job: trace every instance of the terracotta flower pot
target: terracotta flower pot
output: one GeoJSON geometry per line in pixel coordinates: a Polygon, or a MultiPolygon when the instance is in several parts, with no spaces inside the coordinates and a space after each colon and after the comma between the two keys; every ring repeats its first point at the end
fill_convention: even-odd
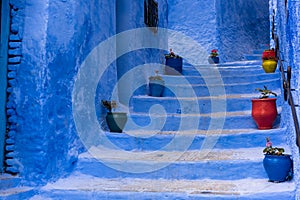
{"type": "Polygon", "coordinates": [[[258,127],[258,129],[271,129],[273,126],[273,124],[277,116],[276,98],[265,98],[263,99],[252,99],[252,116],[255,122],[258,127]]]}

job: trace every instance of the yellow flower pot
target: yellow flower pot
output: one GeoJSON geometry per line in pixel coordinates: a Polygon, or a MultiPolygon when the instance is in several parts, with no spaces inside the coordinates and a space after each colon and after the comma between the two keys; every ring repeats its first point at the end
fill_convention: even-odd
{"type": "Polygon", "coordinates": [[[276,69],[277,65],[277,61],[273,60],[263,60],[262,66],[265,72],[268,73],[274,73],[276,69]]]}

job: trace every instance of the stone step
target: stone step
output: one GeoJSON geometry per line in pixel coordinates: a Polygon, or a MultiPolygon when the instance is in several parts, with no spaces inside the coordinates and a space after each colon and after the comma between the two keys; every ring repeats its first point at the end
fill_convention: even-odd
{"type": "Polygon", "coordinates": [[[9,174],[0,174],[0,189],[5,188],[10,188],[17,187],[20,183],[20,178],[18,176],[14,176],[9,174]]]}
{"type": "MultiPolygon", "coordinates": [[[[163,110],[155,109],[159,107],[157,105],[153,110],[153,106],[149,114],[136,113],[132,113],[128,116],[128,120],[124,129],[124,131],[145,129],[146,130],[172,131],[189,130],[193,130],[197,129],[201,130],[216,129],[235,129],[258,128],[252,118],[250,111],[232,112],[217,112],[206,114],[171,114],[163,113],[155,114],[156,111],[163,112],[163,110]]],[[[274,127],[278,127],[280,123],[280,114],[278,114],[277,120],[275,120],[274,127]]],[[[280,111],[277,112],[280,113],[280,111]]]]}
{"type": "Polygon", "coordinates": [[[36,191],[31,187],[20,186],[20,187],[7,188],[1,189],[0,190],[0,200],[24,200],[29,199],[36,194],[36,191]]]}
{"type": "Polygon", "coordinates": [[[187,67],[189,66],[184,66],[182,70],[182,74],[185,75],[190,75],[214,76],[234,76],[232,77],[239,76],[258,74],[262,74],[265,73],[261,65],[258,65],[254,67],[250,65],[251,66],[237,67],[230,66],[218,67],[214,67],[216,65],[213,65],[213,67],[199,66],[193,67],[194,66],[187,67]]]}
{"type": "Polygon", "coordinates": [[[244,57],[244,59],[249,60],[261,60],[262,59],[262,55],[260,54],[245,54],[244,57]]]}
{"type": "Polygon", "coordinates": [[[257,50],[253,50],[253,54],[260,54],[262,57],[262,53],[263,53],[265,49],[255,49],[257,50]]]}
{"type": "MultiPolygon", "coordinates": [[[[185,114],[194,114],[198,113],[203,114],[211,113],[215,109],[211,106],[217,107],[221,106],[224,107],[224,111],[230,112],[239,111],[244,111],[251,110],[252,106],[251,99],[259,97],[255,94],[244,95],[227,95],[221,96],[199,97],[194,98],[174,97],[154,97],[146,95],[134,96],[131,100],[131,111],[135,113],[148,113],[152,106],[159,105],[164,108],[166,113],[173,114],[177,113],[178,114],[182,113],[185,114]],[[198,109],[192,109],[194,104],[198,104],[198,109]]],[[[282,99],[280,94],[277,99],[277,106],[280,106],[282,103],[282,99]]],[[[223,109],[218,110],[222,111],[223,109]]]]}
{"type": "Polygon", "coordinates": [[[281,85],[280,80],[276,78],[277,79],[266,80],[249,83],[233,84],[224,84],[221,79],[218,84],[208,84],[210,83],[202,84],[189,84],[191,85],[183,84],[165,84],[165,88],[162,96],[166,97],[170,97],[174,96],[179,97],[194,97],[213,96],[236,94],[244,94],[245,92],[246,91],[250,93],[257,93],[259,97],[259,95],[256,90],[258,88],[263,88],[263,86],[267,86],[268,89],[275,91],[275,90],[279,92],[280,90],[281,85]]]}
{"type": "Polygon", "coordinates": [[[213,84],[217,84],[221,82],[228,84],[246,83],[269,80],[280,79],[280,75],[277,73],[265,73],[257,75],[253,75],[235,76],[236,77],[228,76],[222,76],[219,80],[218,77],[212,76],[205,76],[207,77],[199,76],[180,76],[162,75],[163,79],[164,80],[166,84],[213,84]]]}
{"type": "Polygon", "coordinates": [[[183,60],[183,67],[189,67],[210,68],[221,68],[228,69],[233,68],[238,69],[242,69],[249,68],[247,69],[255,68],[259,68],[261,65],[261,61],[255,60],[247,61],[249,60],[238,61],[234,61],[230,62],[220,63],[212,65],[213,64],[192,65],[188,63],[183,60]]]}
{"type": "Polygon", "coordinates": [[[126,178],[118,179],[106,179],[80,174],[74,174],[71,176],[60,180],[54,183],[50,183],[43,187],[33,199],[58,199],[71,200],[94,199],[178,199],[187,200],[191,199],[200,200],[206,200],[210,199],[219,200],[230,200],[237,199],[244,200],[273,199],[288,200],[295,199],[295,194],[294,192],[295,186],[294,182],[287,182],[276,184],[268,182],[264,179],[251,179],[229,180],[212,180],[208,179],[204,180],[166,180],[162,179],[158,180],[153,180],[126,178]]]}
{"type": "Polygon", "coordinates": [[[263,167],[263,148],[226,149],[208,149],[189,151],[156,151],[146,152],[128,151],[113,149],[109,149],[100,146],[96,147],[91,147],[88,152],[81,154],[75,170],[78,172],[102,178],[125,178],[162,179],[175,179],[179,180],[184,179],[188,180],[203,179],[234,180],[246,178],[261,178],[268,179],[263,167]]]}
{"type": "Polygon", "coordinates": [[[116,147],[126,151],[155,151],[163,149],[166,151],[179,151],[179,149],[188,150],[195,150],[211,148],[218,149],[252,148],[259,147],[264,149],[266,137],[271,137],[273,144],[278,146],[284,142],[286,137],[285,135],[286,129],[284,128],[277,128],[275,129],[264,130],[252,129],[230,129],[208,130],[173,131],[148,131],[144,129],[133,131],[128,131],[121,133],[104,132],[98,135],[102,139],[98,142],[94,143],[94,145],[98,145],[107,146],[107,148],[112,148],[116,147]],[[166,146],[173,141],[177,142],[175,146],[166,146]]]}

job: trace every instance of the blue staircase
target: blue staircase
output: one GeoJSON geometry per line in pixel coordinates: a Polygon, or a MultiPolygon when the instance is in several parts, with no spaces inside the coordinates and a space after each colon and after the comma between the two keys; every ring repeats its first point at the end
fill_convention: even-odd
{"type": "Polygon", "coordinates": [[[284,147],[289,151],[285,143],[285,136],[286,128],[280,126],[280,116],[282,101],[280,77],[279,73],[266,74],[263,70],[259,59],[214,65],[196,66],[184,66],[182,76],[170,76],[164,75],[166,86],[163,97],[152,97],[147,95],[133,96],[130,103],[130,119],[123,133],[105,133],[104,137],[110,142],[111,146],[107,147],[100,143],[80,155],[76,169],[71,176],[61,179],[54,183],[50,183],[39,189],[37,193],[32,199],[64,199],[68,200],[91,199],[211,199],[221,200],[238,199],[246,200],[268,198],[286,200],[295,199],[295,187],[293,181],[278,183],[270,183],[262,166],[263,155],[262,151],[265,145],[265,137],[271,137],[273,144],[284,147]],[[278,93],[278,118],[272,130],[258,130],[251,117],[251,99],[259,96],[254,88],[262,88],[264,85],[278,93]]]}
{"type": "Polygon", "coordinates": [[[36,194],[36,192],[33,187],[28,187],[23,185],[20,177],[7,174],[0,174],[0,200],[10,200],[27,199],[32,196],[36,194]]]}

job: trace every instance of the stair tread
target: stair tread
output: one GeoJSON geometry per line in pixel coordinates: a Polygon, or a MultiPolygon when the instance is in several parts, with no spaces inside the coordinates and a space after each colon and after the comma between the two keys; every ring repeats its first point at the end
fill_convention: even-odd
{"type": "MultiPolygon", "coordinates": [[[[201,100],[220,99],[243,99],[256,98],[259,96],[258,93],[245,93],[241,94],[230,94],[214,96],[205,96],[187,97],[176,97],[168,96],[158,97],[147,95],[137,95],[132,97],[132,98],[139,99],[153,99],[161,101],[162,100],[185,100],[190,101],[201,100]]],[[[277,93],[278,97],[279,96],[281,95],[281,91],[279,90],[272,90],[277,93]]]]}
{"type": "MultiPolygon", "coordinates": [[[[195,130],[169,131],[162,131],[144,130],[146,129],[138,130],[132,130],[128,131],[129,136],[130,135],[135,136],[143,136],[144,139],[148,134],[150,136],[148,137],[155,135],[174,135],[179,133],[180,131],[180,134],[189,135],[197,135],[199,136],[204,135],[202,136],[211,135],[232,135],[249,134],[258,133],[271,134],[274,132],[280,131],[284,131],[287,129],[283,128],[276,128],[264,130],[262,130],[247,128],[249,129],[223,129],[217,130],[219,129],[203,130],[198,130],[200,129],[195,130]]],[[[126,136],[127,132],[125,132],[125,134],[116,133],[118,137],[126,136]]],[[[110,132],[106,133],[111,135],[114,134],[110,132]]]]}
{"type": "Polygon", "coordinates": [[[4,197],[14,195],[21,193],[26,192],[33,190],[33,187],[19,186],[21,187],[16,187],[10,188],[0,189],[0,197],[4,197]]]}
{"type": "Polygon", "coordinates": [[[201,86],[207,87],[208,86],[218,86],[222,87],[227,86],[235,86],[248,85],[252,85],[256,83],[265,83],[277,81],[281,81],[280,80],[279,76],[278,78],[263,80],[250,82],[246,82],[230,83],[225,83],[220,81],[220,83],[210,83],[208,82],[204,84],[194,84],[196,83],[190,84],[177,84],[179,83],[175,84],[171,84],[165,83],[166,86],[172,85],[173,86],[180,87],[201,86]]]}
{"type": "MultiPolygon", "coordinates": [[[[193,65],[193,67],[198,68],[196,67],[201,67],[201,68],[205,67],[210,68],[228,68],[250,68],[261,67],[261,61],[257,61],[249,60],[251,61],[245,60],[243,61],[235,61],[223,63],[216,64],[198,65],[193,65]]],[[[183,67],[187,66],[183,64],[183,67]]],[[[192,67],[190,66],[189,66],[187,67],[192,67]]]]}
{"type": "Polygon", "coordinates": [[[54,183],[49,183],[45,186],[41,188],[41,191],[53,191],[51,190],[60,191],[73,191],[96,192],[102,191],[103,192],[133,192],[144,193],[148,192],[153,193],[182,193],[195,195],[199,194],[212,195],[240,195],[263,194],[270,193],[279,194],[285,192],[292,192],[295,188],[294,182],[286,182],[278,184],[269,182],[265,179],[251,179],[251,178],[236,180],[213,180],[209,179],[197,180],[180,180],[150,179],[124,178],[116,178],[112,179],[98,178],[93,176],[80,174],[81,173],[74,173],[69,177],[61,179],[54,183]]]}
{"type": "MultiPolygon", "coordinates": [[[[110,149],[99,147],[92,147],[88,150],[93,153],[91,154],[87,152],[80,154],[79,158],[94,161],[97,159],[114,162],[124,162],[128,163],[133,162],[155,162],[153,163],[165,162],[182,163],[195,162],[199,163],[200,162],[223,161],[240,162],[246,162],[255,161],[262,162],[263,158],[262,147],[249,148],[231,149],[205,149],[193,150],[189,150],[184,152],[178,151],[163,151],[159,150],[154,152],[142,151],[131,151],[130,153],[123,150],[118,150],[110,149]],[[175,160],[173,159],[178,158],[175,160]]],[[[289,147],[283,146],[286,150],[289,147]]]]}
{"type": "Polygon", "coordinates": [[[205,99],[221,99],[225,98],[227,99],[232,98],[232,99],[236,98],[240,99],[241,98],[246,98],[257,97],[257,94],[251,93],[247,94],[230,94],[226,95],[210,96],[191,97],[171,97],[173,96],[167,97],[157,97],[146,95],[141,95],[133,96],[133,98],[143,99],[147,99],[152,98],[150,99],[167,100],[179,99],[184,100],[191,100],[200,99],[198,100],[205,99]]]}

